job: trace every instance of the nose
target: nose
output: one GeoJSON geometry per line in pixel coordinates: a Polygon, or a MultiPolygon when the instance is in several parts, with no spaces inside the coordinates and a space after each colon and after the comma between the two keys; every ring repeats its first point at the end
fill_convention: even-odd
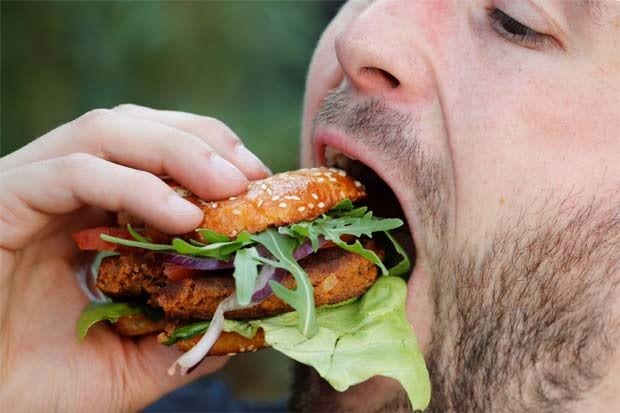
{"type": "Polygon", "coordinates": [[[424,27],[411,28],[416,23],[408,18],[414,10],[408,5],[411,1],[386,0],[382,2],[378,1],[370,6],[363,12],[343,31],[336,37],[335,44],[337,58],[348,82],[362,95],[387,98],[394,100],[407,100],[416,99],[425,94],[431,88],[433,77],[428,57],[424,48],[425,41],[424,27]]]}

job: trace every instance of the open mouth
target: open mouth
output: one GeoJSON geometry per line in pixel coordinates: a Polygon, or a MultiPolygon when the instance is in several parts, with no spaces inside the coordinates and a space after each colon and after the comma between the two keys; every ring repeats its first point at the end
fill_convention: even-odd
{"type": "Polygon", "coordinates": [[[319,153],[320,162],[322,166],[335,167],[344,170],[350,175],[364,184],[368,195],[365,202],[374,215],[379,217],[400,218],[406,224],[396,230],[391,231],[393,235],[397,240],[405,249],[411,260],[412,268],[415,264],[416,254],[416,250],[412,235],[411,228],[408,222],[405,214],[397,195],[387,182],[378,175],[372,168],[361,161],[338,150],[330,146],[324,146],[319,153]]]}

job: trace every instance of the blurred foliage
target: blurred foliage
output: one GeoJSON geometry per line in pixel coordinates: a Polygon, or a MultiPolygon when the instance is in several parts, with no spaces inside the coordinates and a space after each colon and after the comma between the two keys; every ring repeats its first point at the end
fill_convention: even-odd
{"type": "Polygon", "coordinates": [[[93,108],[109,107],[128,102],[159,108],[187,111],[216,117],[228,124],[274,171],[296,167],[304,80],[311,54],[321,32],[341,3],[330,1],[10,1],[2,0],[1,5],[1,88],[0,149],[2,154],[10,153],[29,141],[93,108]]]}

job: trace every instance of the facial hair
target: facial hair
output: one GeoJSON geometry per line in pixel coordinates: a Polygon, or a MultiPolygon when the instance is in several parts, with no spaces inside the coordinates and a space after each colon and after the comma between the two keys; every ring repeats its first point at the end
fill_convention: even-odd
{"type": "MultiPolygon", "coordinates": [[[[431,344],[425,356],[432,381],[432,400],[427,412],[492,412],[515,411],[563,412],[571,410],[602,382],[615,353],[620,324],[612,309],[617,300],[620,275],[620,203],[617,195],[585,200],[577,194],[543,194],[540,205],[532,205],[516,218],[500,220],[485,245],[454,245],[449,235],[448,220],[450,195],[445,164],[439,157],[425,152],[413,119],[375,99],[354,102],[343,87],[327,95],[314,126],[331,127],[353,137],[397,171],[417,201],[403,207],[413,209],[420,219],[429,249],[428,256],[435,310],[431,344]]],[[[342,397],[307,367],[297,366],[290,407],[292,411],[343,411],[342,397]]],[[[412,411],[402,389],[389,394],[377,394],[381,411],[412,411]]],[[[368,411],[368,407],[360,406],[349,410],[368,411]]]]}

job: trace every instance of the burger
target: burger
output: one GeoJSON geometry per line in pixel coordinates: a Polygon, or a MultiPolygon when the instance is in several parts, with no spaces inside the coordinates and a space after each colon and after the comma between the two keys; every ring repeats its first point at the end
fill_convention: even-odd
{"type": "Polygon", "coordinates": [[[342,169],[321,167],[282,173],[251,183],[244,194],[216,201],[204,201],[174,182],[167,182],[178,194],[201,208],[205,214],[202,224],[193,232],[175,237],[165,234],[125,213],[118,214],[116,227],[101,227],[83,230],[73,235],[79,249],[98,252],[84,288],[92,300],[77,321],[77,338],[84,339],[90,327],[101,321],[108,321],[119,334],[130,336],[155,334],[162,345],[175,345],[183,352],[170,368],[168,374],[187,374],[208,355],[232,355],[271,347],[300,362],[311,366],[338,391],[377,375],[392,377],[402,384],[414,409],[424,409],[430,400],[430,385],[427,371],[413,332],[405,316],[406,277],[410,266],[408,255],[391,232],[403,226],[402,219],[376,217],[368,207],[359,204],[367,197],[365,186],[342,169]]]}

